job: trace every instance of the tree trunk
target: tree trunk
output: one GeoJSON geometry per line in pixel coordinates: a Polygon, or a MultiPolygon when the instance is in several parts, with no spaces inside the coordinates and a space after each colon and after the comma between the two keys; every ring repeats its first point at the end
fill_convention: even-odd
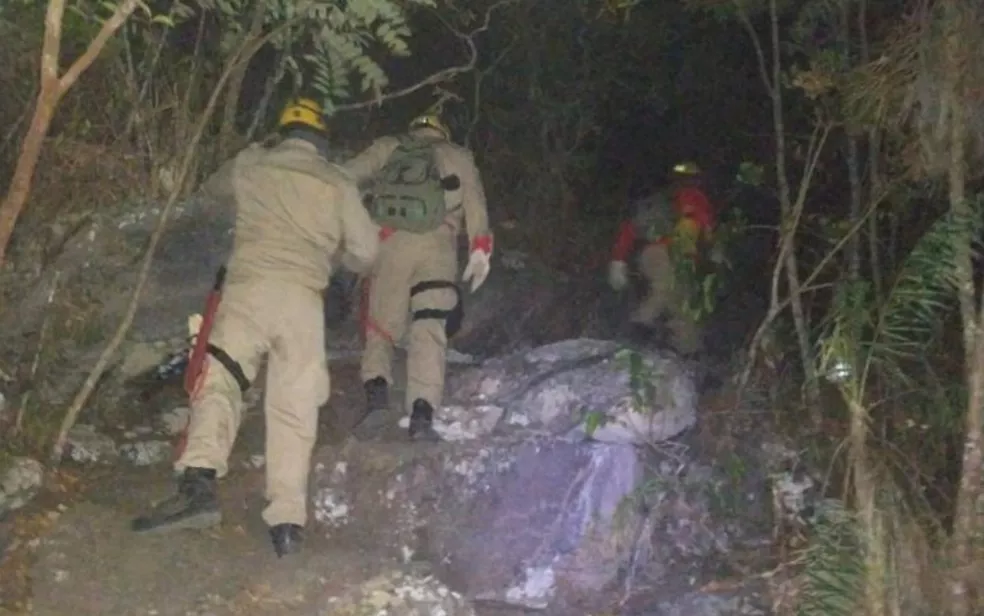
{"type": "MultiPolygon", "coordinates": [[[[981,317],[977,314],[972,259],[972,243],[975,239],[969,232],[958,237],[954,241],[960,242],[956,265],[959,283],[959,296],[964,340],[966,381],[968,385],[964,443],[961,475],[955,508],[952,557],[956,575],[951,592],[951,613],[957,616],[966,616],[972,613],[969,594],[970,588],[965,576],[971,564],[978,523],[976,507],[980,492],[982,475],[982,429],[984,425],[984,334],[981,330],[981,317]]],[[[954,103],[951,110],[951,158],[949,166],[949,199],[952,210],[957,216],[969,218],[972,214],[967,202],[964,136],[964,116],[959,97],[950,97],[954,103]]]]}
{"type": "Polygon", "coordinates": [[[34,115],[23,142],[15,170],[6,196],[0,208],[0,267],[5,261],[6,251],[17,220],[29,196],[34,172],[56,107],[61,96],[56,78],[52,81],[46,79],[47,83],[43,83],[37,99],[34,115]]]}
{"type": "Polygon", "coordinates": [[[83,72],[90,67],[110,39],[137,7],[139,0],[125,0],[119,4],[111,17],[106,20],[83,54],[70,66],[63,76],[59,77],[59,58],[63,16],[65,9],[65,0],[49,0],[45,21],[45,27],[41,58],[40,90],[31,124],[22,144],[15,171],[4,200],[0,205],[0,268],[4,264],[8,245],[18,218],[28,199],[36,166],[56,108],[62,97],[74,84],[83,72]]]}
{"type": "MultiPolygon", "coordinates": [[[[846,140],[847,163],[850,189],[850,199],[849,222],[852,229],[856,226],[862,214],[862,189],[860,175],[860,159],[858,149],[858,140],[854,135],[848,134],[846,140]]],[[[852,233],[847,246],[847,266],[849,281],[854,284],[860,280],[861,253],[860,248],[860,233],[852,233]]]]}
{"type": "MultiPolygon", "coordinates": [[[[845,132],[845,145],[850,192],[849,217],[850,228],[855,229],[862,213],[862,192],[858,138],[848,121],[845,132]]],[[[860,236],[857,232],[850,236],[846,249],[848,279],[852,285],[859,281],[861,260],[860,236]]],[[[851,4],[843,1],[841,19],[841,41],[845,62],[844,69],[849,70],[851,66],[851,25],[850,14],[851,4]]]]}
{"type": "MultiPolygon", "coordinates": [[[[984,335],[981,330],[982,322],[976,306],[976,292],[973,274],[972,247],[975,239],[968,224],[968,230],[954,238],[958,245],[955,267],[959,285],[958,293],[963,332],[967,389],[967,405],[961,475],[956,502],[951,556],[954,569],[950,591],[950,613],[956,616],[968,616],[974,612],[968,575],[977,539],[978,519],[976,507],[981,491],[982,467],[982,429],[984,425],[984,335]]],[[[951,211],[959,217],[969,220],[973,214],[967,200],[965,135],[966,123],[963,90],[960,73],[964,51],[962,7],[951,1],[945,4],[945,23],[946,95],[944,100],[950,101],[950,117],[949,136],[950,158],[948,169],[949,197],[951,211]]]]}
{"type": "Polygon", "coordinates": [[[819,387],[816,381],[809,339],[809,327],[802,304],[796,255],[796,230],[798,223],[798,213],[794,204],[787,174],[786,147],[782,87],[779,22],[779,13],[776,0],[770,0],[772,59],[773,63],[771,95],[776,148],[776,169],[781,211],[780,238],[780,258],[786,273],[787,291],[790,296],[790,307],[793,317],[805,381],[806,400],[812,422],[816,428],[823,421],[819,401],[819,387]]]}
{"type": "MultiPolygon", "coordinates": [[[[875,297],[879,302],[882,296],[883,276],[879,243],[880,238],[878,214],[877,209],[870,213],[867,223],[867,243],[870,274],[875,297]]],[[[871,207],[875,207],[875,201],[881,198],[881,192],[883,184],[880,171],[881,135],[878,127],[873,127],[868,132],[868,171],[869,175],[868,190],[868,197],[871,207]]],[[[861,63],[866,66],[870,61],[870,51],[867,33],[867,0],[860,0],[857,19],[861,63]]]]}

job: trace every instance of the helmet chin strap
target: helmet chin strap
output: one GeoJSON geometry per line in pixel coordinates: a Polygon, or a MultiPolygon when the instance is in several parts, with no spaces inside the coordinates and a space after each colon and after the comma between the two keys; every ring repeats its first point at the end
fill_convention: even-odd
{"type": "Polygon", "coordinates": [[[302,128],[292,128],[286,131],[286,138],[297,138],[308,142],[315,146],[319,154],[327,159],[330,149],[329,139],[327,135],[314,130],[302,128]]]}

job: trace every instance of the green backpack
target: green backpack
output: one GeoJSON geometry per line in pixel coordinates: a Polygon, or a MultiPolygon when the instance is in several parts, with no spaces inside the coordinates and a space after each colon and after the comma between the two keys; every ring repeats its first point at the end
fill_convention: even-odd
{"type": "Polygon", "coordinates": [[[376,223],[383,226],[415,233],[425,233],[439,228],[444,221],[447,211],[445,200],[445,191],[436,163],[434,141],[405,135],[400,138],[400,143],[391,155],[377,176],[372,192],[372,199],[368,205],[370,214],[376,223]]]}
{"type": "Polygon", "coordinates": [[[671,235],[678,220],[678,217],[673,210],[671,198],[666,190],[660,190],[654,194],[636,203],[633,221],[639,234],[650,241],[654,241],[664,236],[671,235]]]}

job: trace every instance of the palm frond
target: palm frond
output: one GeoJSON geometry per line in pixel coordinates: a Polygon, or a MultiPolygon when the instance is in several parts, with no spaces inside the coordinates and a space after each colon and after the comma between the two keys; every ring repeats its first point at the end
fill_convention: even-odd
{"type": "Polygon", "coordinates": [[[902,359],[922,357],[926,348],[939,333],[941,317],[954,307],[959,282],[957,269],[960,248],[968,234],[974,247],[981,231],[981,208],[979,203],[974,203],[969,215],[962,215],[951,210],[935,222],[915,245],[903,262],[881,305],[877,310],[870,342],[867,346],[867,369],[879,363],[883,367],[895,366],[902,359]]]}
{"type": "Polygon", "coordinates": [[[831,499],[823,501],[823,509],[816,519],[810,546],[805,550],[805,568],[803,574],[803,584],[797,609],[797,616],[853,616],[859,613],[859,608],[864,595],[865,567],[862,545],[859,536],[859,523],[854,514],[846,509],[841,502],[831,499]]]}
{"type": "Polygon", "coordinates": [[[819,373],[854,391],[862,391],[872,370],[877,370],[880,376],[907,386],[911,384],[910,371],[904,364],[923,357],[928,346],[940,337],[943,318],[955,306],[959,281],[957,268],[959,252],[969,236],[973,254],[981,235],[983,210],[979,201],[971,204],[969,216],[950,211],[933,223],[904,259],[879,304],[875,304],[871,286],[867,281],[844,281],[839,284],[830,310],[820,326],[819,373]],[[849,378],[834,379],[831,374],[851,373],[849,378]]]}

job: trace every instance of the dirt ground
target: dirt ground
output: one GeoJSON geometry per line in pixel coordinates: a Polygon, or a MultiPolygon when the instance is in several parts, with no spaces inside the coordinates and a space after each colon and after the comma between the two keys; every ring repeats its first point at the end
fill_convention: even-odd
{"type": "MultiPolygon", "coordinates": [[[[250,456],[263,453],[263,420],[258,408],[247,413],[230,464],[231,471],[221,484],[224,521],[218,528],[207,531],[184,531],[154,537],[130,533],[128,523],[152,502],[170,495],[174,485],[168,465],[136,468],[120,464],[96,469],[70,469],[62,475],[61,490],[48,487],[40,498],[1,525],[0,536],[23,545],[10,551],[0,569],[2,606],[6,613],[29,613],[39,616],[88,615],[191,616],[329,614],[328,599],[398,564],[392,556],[363,548],[370,543],[342,531],[332,538],[309,533],[302,552],[281,560],[274,555],[262,519],[264,469],[249,465],[250,456]]],[[[333,394],[327,408],[323,408],[319,446],[338,444],[349,436],[351,421],[363,398],[356,364],[342,360],[331,365],[333,394]]],[[[180,404],[183,396],[175,382],[140,401],[141,412],[154,413],[180,404]]],[[[360,438],[401,438],[402,431],[359,431],[360,438]]],[[[523,612],[488,608],[483,614],[519,614],[523,612]]],[[[391,392],[395,407],[401,398],[402,389],[391,392]]],[[[399,411],[390,413],[395,421],[399,411]]]]}

